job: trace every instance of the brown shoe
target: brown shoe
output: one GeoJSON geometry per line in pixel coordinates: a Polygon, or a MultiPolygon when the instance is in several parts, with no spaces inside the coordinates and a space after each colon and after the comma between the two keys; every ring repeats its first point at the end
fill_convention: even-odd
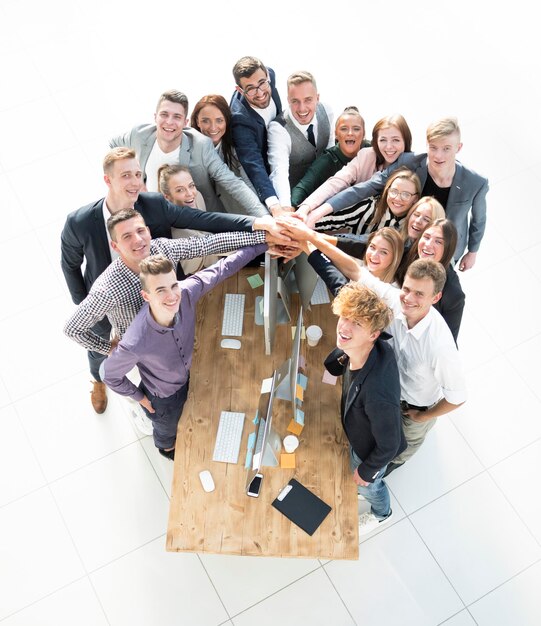
{"type": "Polygon", "coordinates": [[[93,384],[93,388],[91,392],[91,402],[94,409],[96,413],[101,414],[105,412],[107,406],[107,402],[106,387],[104,383],[96,381],[91,381],[93,384]]]}

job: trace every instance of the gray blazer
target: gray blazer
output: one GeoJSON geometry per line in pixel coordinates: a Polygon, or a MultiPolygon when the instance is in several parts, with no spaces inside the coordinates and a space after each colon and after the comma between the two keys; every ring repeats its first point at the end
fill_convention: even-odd
{"type": "MultiPolygon", "coordinates": [[[[446,208],[446,215],[456,226],[458,233],[458,239],[456,251],[454,256],[455,260],[460,259],[467,248],[468,252],[477,252],[484,234],[486,223],[486,195],[489,189],[488,180],[456,161],[456,169],[451,186],[446,208]]],[[[400,166],[406,166],[417,174],[423,187],[427,178],[427,153],[417,154],[404,152],[394,164],[382,172],[376,172],[370,180],[359,183],[340,192],[328,200],[334,212],[347,208],[371,196],[379,194],[383,189],[390,173],[400,166]]]]}
{"type": "MultiPolygon", "coordinates": [[[[192,128],[184,128],[183,137],[179,151],[179,163],[189,168],[197,188],[203,196],[208,211],[226,211],[216,190],[218,185],[225,190],[237,204],[234,212],[259,217],[269,213],[261,203],[253,191],[249,189],[243,181],[234,175],[219,157],[211,140],[192,128]]],[[[156,125],[141,125],[135,127],[126,134],[113,138],[110,142],[110,148],[121,146],[133,148],[136,152],[143,172],[156,139],[156,125]]]]}

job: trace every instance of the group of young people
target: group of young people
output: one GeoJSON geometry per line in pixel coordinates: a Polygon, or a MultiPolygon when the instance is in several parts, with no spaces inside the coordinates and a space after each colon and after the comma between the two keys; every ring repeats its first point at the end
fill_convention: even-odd
{"type": "Polygon", "coordinates": [[[335,121],[331,108],[320,101],[315,77],[308,71],[293,72],[286,81],[287,107],[282,108],[274,71],[255,57],[242,57],[233,67],[235,89],[229,102],[221,95],[209,94],[198,100],[190,116],[186,94],[172,90],[160,95],[152,124],[142,124],[111,140],[102,168],[108,195],[69,214],[61,236],[62,267],[76,310],[65,325],[65,333],[86,349],[93,381],[91,400],[96,413],[104,412],[107,405],[106,386],[131,400],[141,430],[152,435],[160,454],[173,460],[177,425],[188,393],[197,301],[214,286],[266,251],[288,259],[304,253],[335,296],[331,308],[337,316],[337,346],[324,365],[342,379],[341,419],[351,447],[351,469],[360,495],[369,501],[372,510],[359,518],[359,532],[366,533],[390,519],[392,512],[384,477],[416,453],[437,417],[456,409],[467,399],[458,350],[458,339],[465,299],[455,267],[465,272],[474,266],[485,228],[488,181],[456,160],[462,145],[457,119],[446,117],[428,125],[425,152],[412,152],[412,134],[403,115],[388,115],[375,122],[370,140],[365,139],[365,122],[357,107],[347,106],[335,121]],[[137,367],[140,383],[129,374],[137,367]]]}

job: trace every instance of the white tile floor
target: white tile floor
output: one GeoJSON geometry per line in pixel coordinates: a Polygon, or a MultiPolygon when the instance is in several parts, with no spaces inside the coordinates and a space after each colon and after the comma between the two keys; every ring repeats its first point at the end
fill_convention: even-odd
{"type": "Polygon", "coordinates": [[[282,2],[260,8],[247,0],[190,5],[164,0],[157,5],[142,1],[2,0],[0,7],[0,193],[2,197],[0,347],[0,622],[8,626],[95,626],[259,624],[483,626],[534,625],[541,623],[541,507],[539,497],[541,433],[540,351],[541,235],[538,225],[541,153],[537,133],[541,101],[538,21],[526,0],[500,6],[461,0],[438,2],[334,3],[331,15],[319,16],[319,9],[282,2]],[[414,149],[422,150],[427,122],[445,114],[457,114],[463,129],[462,161],[490,178],[488,227],[476,268],[462,277],[467,303],[460,343],[471,395],[468,404],[439,423],[416,458],[389,479],[396,515],[394,523],[362,541],[358,563],[168,554],[164,548],[172,464],[156,454],[151,439],[138,436],[120,400],[111,397],[108,412],[98,417],[90,410],[85,353],[62,335],[62,324],[73,308],[59,268],[59,231],[68,212],[105,194],[99,166],[110,136],[151,119],[158,93],[173,86],[186,91],[193,103],[205,93],[232,93],[232,64],[243,54],[257,54],[276,69],[282,96],[287,74],[303,67],[314,71],[323,97],[337,112],[350,103],[361,107],[369,129],[380,116],[400,110],[414,133],[414,149]]]}

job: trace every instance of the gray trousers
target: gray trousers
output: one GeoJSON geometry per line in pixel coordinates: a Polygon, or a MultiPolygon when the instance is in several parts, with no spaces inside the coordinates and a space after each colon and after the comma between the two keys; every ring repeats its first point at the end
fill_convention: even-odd
{"type": "Polygon", "coordinates": [[[427,434],[435,424],[438,418],[433,418],[423,422],[416,422],[406,415],[402,415],[402,424],[404,433],[408,446],[399,456],[393,459],[392,463],[396,465],[402,464],[411,458],[418,450],[421,446],[427,434]]]}

